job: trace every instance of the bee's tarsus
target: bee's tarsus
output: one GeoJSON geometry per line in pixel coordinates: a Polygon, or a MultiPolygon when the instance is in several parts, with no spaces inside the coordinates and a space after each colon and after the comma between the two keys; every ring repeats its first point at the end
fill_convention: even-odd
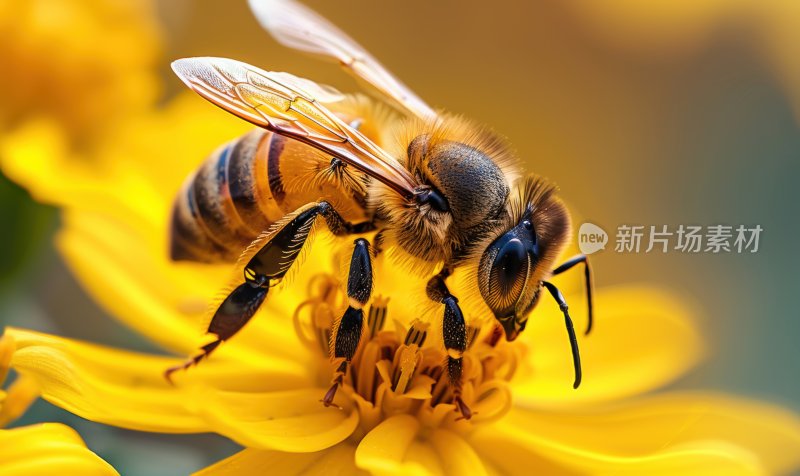
{"type": "Polygon", "coordinates": [[[463,420],[470,420],[474,414],[468,406],[464,402],[460,395],[456,395],[454,398],[454,403],[458,412],[462,415],[456,419],[456,421],[463,420]]]}
{"type": "Polygon", "coordinates": [[[326,407],[331,407],[331,406],[336,408],[341,409],[341,407],[333,402],[338,388],[340,384],[340,381],[335,381],[320,401],[326,407]]]}
{"type": "Polygon", "coordinates": [[[349,367],[349,360],[342,360],[334,374],[333,382],[331,386],[320,401],[326,407],[332,406],[341,410],[341,407],[333,402],[338,388],[343,385],[344,379],[345,376],[349,367]]]}
{"type": "Polygon", "coordinates": [[[169,383],[174,385],[174,381],[172,379],[172,374],[180,370],[186,370],[191,367],[199,364],[200,361],[206,358],[222,343],[222,339],[219,338],[201,347],[201,352],[194,356],[189,358],[181,364],[176,365],[169,368],[164,372],[164,377],[169,383]]]}

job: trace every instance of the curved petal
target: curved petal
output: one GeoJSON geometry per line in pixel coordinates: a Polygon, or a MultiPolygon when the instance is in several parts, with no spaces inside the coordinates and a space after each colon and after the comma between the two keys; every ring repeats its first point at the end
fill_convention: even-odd
{"type": "Polygon", "coordinates": [[[683,474],[690,469],[708,471],[716,467],[729,468],[724,474],[783,474],[800,468],[800,417],[791,413],[768,405],[717,395],[685,393],[651,397],[606,409],[568,412],[514,410],[492,430],[492,435],[476,432],[474,444],[477,448],[485,448],[487,444],[494,444],[493,448],[518,447],[565,467],[594,472],[636,472],[640,474],[667,473],[667,469],[683,474]]]}
{"type": "Polygon", "coordinates": [[[398,475],[414,474],[427,475],[444,475],[461,476],[465,474],[486,474],[486,469],[477,454],[461,436],[448,430],[439,429],[427,432],[422,429],[419,419],[407,414],[400,414],[388,418],[379,424],[364,437],[356,450],[356,465],[360,468],[368,471],[373,474],[398,475]]]}
{"type": "Polygon", "coordinates": [[[419,420],[409,415],[401,414],[389,418],[383,421],[365,436],[359,444],[355,454],[357,466],[373,473],[400,474],[404,471],[410,472],[424,470],[424,468],[416,468],[410,464],[403,467],[402,463],[419,430],[419,420]]]}
{"type": "MultiPolygon", "coordinates": [[[[226,286],[233,273],[234,265],[206,265],[170,262],[163,247],[149,243],[145,236],[123,224],[98,214],[82,212],[65,214],[65,227],[58,237],[58,245],[67,262],[87,291],[112,315],[145,336],[171,350],[183,354],[196,353],[207,323],[208,307],[226,286]]],[[[311,355],[297,350],[306,348],[298,340],[291,326],[291,301],[280,289],[271,292],[263,308],[243,330],[221,348],[243,360],[264,357],[280,359],[287,368],[304,369],[303,358],[311,355]]],[[[165,230],[160,236],[167,236],[165,230]]]]}
{"type": "Polygon", "coordinates": [[[510,435],[501,427],[482,431],[472,439],[480,454],[504,474],[517,475],[540,474],[574,476],[582,474],[603,475],[651,475],[670,476],[678,474],[700,476],[766,476],[766,472],[756,464],[751,454],[739,448],[717,442],[699,442],[660,450],[651,455],[630,457],[587,452],[579,448],[559,445],[547,440],[523,434],[510,435]]]}
{"type": "Polygon", "coordinates": [[[345,442],[322,451],[309,453],[291,453],[266,450],[246,449],[232,456],[198,472],[194,476],[236,476],[265,473],[287,475],[297,475],[302,474],[308,476],[315,475],[324,476],[337,475],[364,475],[368,474],[356,467],[354,459],[355,446],[345,442]]]}
{"type": "Polygon", "coordinates": [[[8,387],[5,393],[0,389],[0,428],[4,428],[22,416],[28,409],[40,396],[40,391],[38,386],[32,378],[21,375],[8,387]]]}
{"type": "Polygon", "coordinates": [[[351,408],[340,409],[332,407],[325,407],[320,401],[326,390],[321,388],[306,388],[304,389],[265,393],[225,392],[216,392],[204,395],[202,399],[193,403],[198,406],[197,410],[217,432],[229,437],[246,447],[294,452],[313,452],[323,450],[339,443],[351,435],[359,423],[359,414],[351,408]]]}
{"type": "Polygon", "coordinates": [[[211,427],[200,417],[191,413],[185,403],[204,398],[194,390],[210,386],[234,388],[255,391],[266,391],[296,387],[305,383],[302,377],[278,368],[270,367],[270,362],[259,362],[249,365],[219,359],[207,362],[183,376],[185,384],[177,387],[169,385],[163,375],[164,369],[177,363],[176,359],[122,351],[19,329],[6,329],[7,333],[15,339],[17,348],[12,360],[12,367],[25,377],[33,379],[42,391],[42,397],[54,404],[89,420],[138,430],[177,433],[211,431],[211,427]]]}
{"type": "MultiPolygon", "coordinates": [[[[581,405],[630,396],[659,387],[678,377],[699,360],[703,350],[700,338],[690,319],[691,313],[677,298],[656,288],[626,286],[601,289],[596,293],[596,326],[589,336],[578,336],[583,370],[583,382],[577,390],[572,389],[573,370],[569,344],[564,327],[563,317],[555,304],[546,299],[539,305],[530,318],[525,344],[532,348],[520,363],[517,373],[511,383],[515,401],[524,406],[536,407],[540,406],[557,407],[581,405]]],[[[579,316],[585,314],[585,304],[578,300],[570,304],[570,314],[579,316]]]]}
{"type": "MultiPolygon", "coordinates": [[[[196,339],[200,332],[201,322],[207,306],[207,300],[191,306],[191,297],[184,303],[178,300],[182,290],[194,283],[198,291],[185,296],[213,296],[225,281],[219,280],[216,287],[206,285],[202,280],[190,279],[188,273],[183,281],[171,278],[162,264],[155,259],[155,255],[142,244],[142,237],[134,230],[125,230],[124,226],[99,215],[84,212],[80,213],[66,213],[64,217],[65,227],[57,237],[57,244],[63,256],[77,278],[94,299],[112,315],[145,336],[168,349],[186,354],[196,350],[196,339]],[[181,312],[182,305],[189,312],[181,312]]],[[[195,275],[204,276],[195,269],[195,275]]]]}
{"type": "Polygon", "coordinates": [[[46,423],[7,430],[0,430],[0,474],[7,476],[32,476],[57,473],[86,476],[93,475],[100,476],[119,475],[111,466],[87,448],[77,433],[69,427],[60,424],[46,423]]]}
{"type": "Polygon", "coordinates": [[[457,434],[447,430],[435,430],[431,435],[430,440],[437,453],[442,461],[445,474],[456,476],[464,475],[468,474],[478,476],[487,475],[486,471],[480,457],[475,451],[462,437],[457,434]]]}

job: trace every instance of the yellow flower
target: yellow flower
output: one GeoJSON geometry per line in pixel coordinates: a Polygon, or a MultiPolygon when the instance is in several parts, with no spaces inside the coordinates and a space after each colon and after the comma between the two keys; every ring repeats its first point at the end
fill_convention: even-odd
{"type": "MultiPolygon", "coordinates": [[[[369,330],[354,361],[352,377],[336,395],[337,409],[320,404],[335,369],[326,356],[330,324],[342,311],[340,243],[319,237],[290,281],[283,283],[244,330],[196,368],[175,375],[175,387],[165,382],[162,372],[182,359],[134,353],[17,329],[6,330],[18,343],[11,365],[22,375],[35,381],[45,399],[86,419],[133,429],[169,433],[218,432],[248,448],[205,470],[201,474],[253,474],[266,468],[277,474],[320,471],[445,474],[509,473],[514,474],[784,474],[800,466],[800,422],[794,414],[768,405],[707,393],[643,394],[676,378],[700,359],[703,347],[690,321],[691,311],[664,291],[640,286],[600,289],[597,293],[598,324],[592,336],[581,340],[585,379],[579,391],[571,388],[571,363],[557,306],[540,305],[522,337],[510,345],[485,328],[475,335],[466,354],[464,398],[475,414],[470,421],[459,419],[442,373],[437,331],[415,320],[422,315],[417,303],[421,282],[400,273],[387,261],[376,267],[376,292],[386,297],[373,299],[369,330]],[[428,332],[425,346],[412,332],[428,332]]],[[[202,340],[203,319],[210,299],[228,284],[232,266],[172,263],[166,254],[169,205],[186,175],[217,145],[245,131],[248,127],[193,98],[179,97],[164,110],[133,119],[99,147],[93,168],[65,158],[62,139],[49,123],[36,123],[1,145],[2,170],[41,200],[63,208],[63,226],[57,237],[58,248],[86,290],[116,318],[173,353],[184,356],[194,352],[202,340]]],[[[578,278],[560,277],[559,286],[570,296],[581,292],[578,278]]],[[[575,316],[585,315],[581,303],[573,298],[575,316]]]]}
{"type": "MultiPolygon", "coordinates": [[[[32,378],[21,376],[12,383],[6,391],[0,390],[0,474],[7,476],[34,476],[44,474],[52,474],[56,467],[60,473],[80,476],[99,475],[118,475],[113,468],[87,448],[75,431],[64,425],[49,423],[9,429],[1,429],[20,416],[39,395],[39,390],[32,378]]],[[[0,338],[0,389],[5,381],[15,347],[13,337],[6,335],[0,338]]]]}
{"type": "Polygon", "coordinates": [[[158,82],[155,67],[160,47],[159,33],[151,2],[123,2],[112,0],[29,0],[22,2],[11,0],[0,0],[0,64],[4,65],[0,78],[0,131],[18,127],[31,119],[46,118],[56,122],[66,130],[71,142],[81,143],[100,135],[122,117],[152,105],[158,92],[158,82]]]}

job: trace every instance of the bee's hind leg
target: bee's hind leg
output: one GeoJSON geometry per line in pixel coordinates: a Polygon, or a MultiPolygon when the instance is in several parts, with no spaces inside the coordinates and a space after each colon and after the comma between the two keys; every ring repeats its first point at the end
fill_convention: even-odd
{"type": "Polygon", "coordinates": [[[444,281],[451,271],[446,265],[441,272],[428,281],[426,289],[428,297],[434,301],[444,304],[444,312],[442,333],[447,355],[447,368],[449,380],[454,396],[454,403],[464,419],[470,420],[472,413],[468,406],[461,399],[462,385],[463,354],[467,346],[466,326],[463,314],[458,304],[458,299],[450,293],[444,281]]]}
{"type": "Polygon", "coordinates": [[[215,335],[217,339],[202,347],[200,352],[183,363],[165,370],[165,378],[171,381],[171,376],[174,372],[191,367],[210,355],[222,342],[227,340],[242,329],[262,304],[270,287],[283,278],[299,254],[309,235],[316,220],[322,216],[331,232],[338,235],[368,231],[370,223],[352,225],[345,221],[341,217],[328,202],[322,201],[309,204],[288,215],[274,228],[258,237],[248,248],[250,253],[255,248],[259,248],[251,257],[244,268],[244,282],[236,287],[222,302],[212,317],[207,333],[215,335]]]}
{"type": "Polygon", "coordinates": [[[355,354],[359,344],[362,333],[364,316],[363,308],[369,300],[372,292],[373,285],[372,256],[370,252],[369,243],[366,239],[358,238],[355,242],[348,275],[347,292],[349,305],[338,325],[333,344],[333,357],[337,359],[344,359],[335,372],[332,386],[326,393],[321,401],[326,406],[331,406],[337,390],[342,384],[350,363],[355,354]]]}

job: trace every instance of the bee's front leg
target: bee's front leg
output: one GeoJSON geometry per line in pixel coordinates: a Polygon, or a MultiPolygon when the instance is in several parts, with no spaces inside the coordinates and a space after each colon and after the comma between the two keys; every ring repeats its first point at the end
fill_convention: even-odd
{"type": "Polygon", "coordinates": [[[347,288],[347,294],[349,301],[349,305],[340,321],[334,337],[333,356],[338,359],[344,359],[335,374],[332,385],[321,401],[326,406],[332,405],[337,389],[342,384],[349,365],[357,350],[363,329],[363,308],[371,297],[373,283],[372,260],[369,247],[369,243],[366,239],[360,238],[355,240],[355,245],[350,264],[347,288]]]}
{"type": "Polygon", "coordinates": [[[465,319],[458,303],[458,299],[450,293],[445,283],[445,278],[451,274],[451,269],[445,266],[440,273],[430,279],[427,284],[426,291],[429,298],[445,305],[442,326],[442,332],[444,344],[447,352],[447,363],[448,375],[454,395],[454,402],[464,419],[470,419],[473,414],[461,398],[463,355],[467,345],[466,328],[465,319]]]}
{"type": "Polygon", "coordinates": [[[233,289],[217,308],[206,333],[215,335],[217,339],[202,347],[200,352],[183,363],[165,370],[165,376],[169,381],[174,372],[197,364],[212,353],[222,342],[227,340],[244,327],[265,300],[270,287],[283,278],[300,253],[316,221],[321,216],[332,233],[339,235],[362,232],[370,227],[370,223],[353,225],[345,221],[328,202],[322,201],[309,204],[288,215],[269,230],[255,239],[243,254],[243,259],[248,259],[243,271],[244,282],[233,289]]]}

